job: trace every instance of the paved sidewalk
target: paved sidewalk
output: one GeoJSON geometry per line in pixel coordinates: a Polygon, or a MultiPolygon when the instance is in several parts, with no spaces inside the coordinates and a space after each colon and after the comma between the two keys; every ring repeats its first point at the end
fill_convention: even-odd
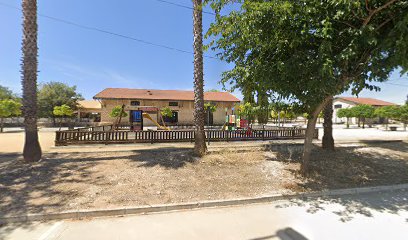
{"type": "Polygon", "coordinates": [[[237,207],[219,208],[146,215],[76,221],[63,221],[47,223],[34,223],[30,225],[6,225],[0,229],[0,239],[34,239],[49,240],[56,239],[63,240],[86,239],[208,239],[244,239],[251,240],[272,239],[291,240],[318,239],[327,240],[346,239],[350,240],[379,239],[406,239],[406,229],[408,229],[408,190],[403,190],[395,191],[371,193],[314,199],[298,199],[267,204],[250,205],[237,207]]]}

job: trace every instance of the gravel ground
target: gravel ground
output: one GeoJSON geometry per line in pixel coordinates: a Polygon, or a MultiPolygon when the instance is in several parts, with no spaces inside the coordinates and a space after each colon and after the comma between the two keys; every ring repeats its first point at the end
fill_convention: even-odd
{"type": "Polygon", "coordinates": [[[301,178],[298,173],[300,165],[298,160],[302,149],[300,145],[284,145],[268,147],[262,146],[243,147],[232,150],[222,149],[214,150],[202,159],[193,158],[190,148],[170,148],[117,152],[46,154],[46,159],[32,165],[24,164],[18,159],[8,156],[0,156],[0,215],[4,216],[29,213],[58,211],[80,209],[89,209],[186,202],[244,197],[253,197],[278,193],[282,194],[305,191],[349,187],[408,183],[408,144],[404,142],[370,144],[365,145],[340,145],[335,153],[325,152],[317,147],[313,153],[311,169],[312,173],[311,177],[306,179],[301,178]]]}

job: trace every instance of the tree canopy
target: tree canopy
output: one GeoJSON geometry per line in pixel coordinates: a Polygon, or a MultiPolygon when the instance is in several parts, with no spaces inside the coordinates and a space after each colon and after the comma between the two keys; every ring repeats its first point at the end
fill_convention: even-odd
{"type": "Polygon", "coordinates": [[[127,117],[128,115],[125,110],[124,112],[122,109],[122,106],[118,105],[113,108],[109,114],[110,117],[116,118],[123,117],[127,117]]]}
{"type": "Polygon", "coordinates": [[[399,120],[404,123],[404,128],[406,131],[406,126],[408,122],[408,103],[406,103],[406,104],[400,107],[399,109],[398,120],[399,120]]]}
{"type": "Polygon", "coordinates": [[[53,110],[53,114],[58,117],[69,117],[73,116],[74,112],[68,105],[64,104],[60,106],[55,106],[53,110]]]}
{"type": "Polygon", "coordinates": [[[9,99],[13,99],[17,98],[17,95],[14,93],[8,88],[0,85],[0,100],[9,99]]]}
{"type": "Polygon", "coordinates": [[[206,112],[215,112],[217,110],[217,106],[214,104],[210,102],[208,102],[204,104],[204,108],[206,112]]]}
{"type": "Polygon", "coordinates": [[[363,89],[378,90],[372,83],[386,81],[391,72],[400,68],[403,75],[408,68],[408,1],[388,0],[365,1],[345,0],[300,0],[296,1],[286,0],[272,0],[268,1],[254,0],[211,0],[211,5],[217,13],[216,20],[209,29],[206,37],[213,37],[210,45],[218,54],[219,58],[235,65],[232,69],[223,74],[222,81],[242,90],[245,98],[247,90],[259,89],[275,92],[285,98],[295,98],[309,116],[308,127],[306,134],[302,168],[303,173],[307,172],[307,163],[310,158],[313,133],[318,115],[331,97],[350,89],[354,95],[363,89]],[[240,2],[240,8],[223,15],[221,10],[229,4],[240,2]]]}
{"type": "Polygon", "coordinates": [[[167,117],[172,117],[173,115],[173,113],[171,109],[169,108],[171,107],[165,107],[163,108],[162,108],[160,112],[162,116],[167,117]]]}
{"type": "Polygon", "coordinates": [[[408,1],[372,1],[366,6],[364,1],[334,0],[323,1],[311,0],[289,1],[236,1],[218,0],[211,3],[217,11],[230,2],[242,2],[241,8],[223,16],[219,14],[206,36],[214,36],[213,50],[221,50],[218,55],[221,59],[235,64],[234,68],[223,74],[222,83],[228,82],[239,88],[258,86],[277,92],[284,97],[296,97],[309,111],[324,100],[326,96],[339,94],[350,87],[355,94],[365,88],[379,89],[369,83],[375,81],[385,81],[391,72],[401,66],[404,72],[408,66],[408,13],[408,1]]]}
{"type": "Polygon", "coordinates": [[[21,115],[21,106],[22,106],[20,102],[10,99],[3,99],[5,100],[0,100],[0,112],[1,124],[0,129],[1,127],[1,132],[3,132],[3,118],[5,118],[17,116],[21,115]]]}
{"type": "Polygon", "coordinates": [[[374,113],[375,113],[376,116],[384,118],[397,119],[399,114],[399,107],[397,106],[383,106],[385,107],[376,108],[374,113]]]}
{"type": "Polygon", "coordinates": [[[83,100],[82,95],[77,92],[76,86],[69,86],[63,83],[57,82],[50,82],[42,85],[40,87],[38,94],[39,115],[42,117],[54,117],[53,111],[55,106],[59,106],[66,105],[73,109],[77,109],[77,104],[78,100],[83,100]]]}

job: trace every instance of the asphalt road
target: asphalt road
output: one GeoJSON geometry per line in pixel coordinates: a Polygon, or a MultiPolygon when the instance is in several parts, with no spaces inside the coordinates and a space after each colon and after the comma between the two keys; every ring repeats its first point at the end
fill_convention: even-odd
{"type": "Polygon", "coordinates": [[[336,197],[331,197],[282,201],[266,204],[249,205],[236,207],[216,208],[145,215],[72,221],[7,225],[0,228],[0,239],[8,240],[31,239],[49,240],[54,239],[66,240],[89,239],[229,239],[262,240],[272,239],[293,240],[316,239],[328,240],[345,239],[356,239],[360,240],[369,239],[407,239],[408,233],[408,190],[397,190],[399,191],[382,192],[336,197]]]}

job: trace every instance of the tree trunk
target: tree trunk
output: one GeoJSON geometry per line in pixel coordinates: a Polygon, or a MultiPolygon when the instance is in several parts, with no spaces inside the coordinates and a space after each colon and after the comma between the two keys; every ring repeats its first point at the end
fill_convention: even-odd
{"type": "Polygon", "coordinates": [[[193,0],[193,31],[194,39],[193,43],[194,49],[194,113],[195,135],[195,142],[194,151],[195,155],[200,157],[206,154],[207,149],[205,141],[205,136],[204,125],[205,121],[204,98],[204,89],[203,58],[203,54],[202,13],[202,0],[193,0]]]}
{"type": "Polygon", "coordinates": [[[37,56],[38,52],[37,41],[37,0],[23,0],[22,4],[23,16],[23,37],[22,50],[23,54],[22,61],[22,76],[23,100],[22,98],[25,129],[25,141],[23,153],[24,159],[27,162],[31,162],[40,161],[42,153],[38,138],[37,121],[37,77],[38,67],[37,56]]]}
{"type": "Polygon", "coordinates": [[[0,132],[2,133],[3,132],[4,124],[4,118],[0,118],[0,132]]]}
{"type": "Polygon", "coordinates": [[[363,123],[362,128],[365,129],[365,118],[362,119],[362,125],[363,123]]]}
{"type": "Polygon", "coordinates": [[[305,137],[303,155],[302,161],[301,172],[303,176],[307,176],[309,171],[309,165],[311,153],[313,145],[313,141],[314,133],[318,116],[319,114],[330,99],[332,97],[327,97],[322,103],[317,106],[311,115],[309,115],[305,137]]]}
{"type": "Polygon", "coordinates": [[[350,125],[349,124],[349,118],[345,118],[348,119],[345,121],[347,121],[346,126],[348,129],[350,125]]]}
{"type": "Polygon", "coordinates": [[[332,120],[333,114],[333,97],[331,97],[328,101],[326,105],[323,110],[324,121],[323,125],[324,129],[324,134],[322,140],[322,145],[323,149],[328,149],[326,150],[334,151],[335,145],[334,147],[333,128],[333,124],[332,120]]]}
{"type": "Polygon", "coordinates": [[[257,115],[259,124],[267,124],[268,122],[269,116],[269,112],[268,108],[269,104],[268,100],[268,96],[265,90],[257,90],[258,93],[257,98],[257,104],[260,108],[257,115]]]}

